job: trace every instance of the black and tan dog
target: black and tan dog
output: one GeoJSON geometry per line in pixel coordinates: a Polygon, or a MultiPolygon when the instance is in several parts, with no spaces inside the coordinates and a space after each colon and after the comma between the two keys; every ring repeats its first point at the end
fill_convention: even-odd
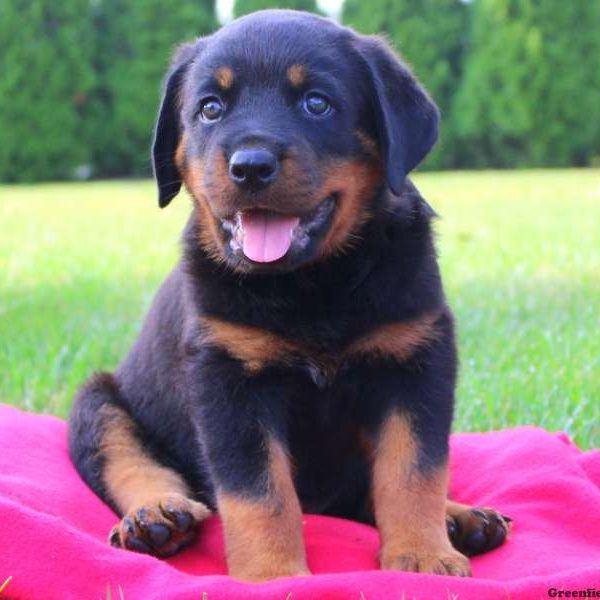
{"type": "Polygon", "coordinates": [[[444,298],[430,227],[432,211],[405,176],[422,160],[437,139],[438,112],[423,88],[381,39],[361,36],[320,17],[289,11],[265,11],[236,21],[217,32],[179,49],[169,73],[156,129],[153,155],[161,208],[168,204],[184,183],[193,198],[193,211],[184,234],[184,256],[160,289],[134,348],[114,374],[95,374],[80,391],[71,414],[69,449],[83,479],[124,518],[109,535],[113,545],[166,557],[192,541],[198,522],[217,510],[223,519],[229,574],[245,581],[308,573],[302,534],[302,510],[374,523],[381,533],[381,568],[467,576],[470,556],[502,544],[508,521],[491,509],[475,509],[448,501],[448,442],[453,410],[456,364],[452,317],[444,298]]]}

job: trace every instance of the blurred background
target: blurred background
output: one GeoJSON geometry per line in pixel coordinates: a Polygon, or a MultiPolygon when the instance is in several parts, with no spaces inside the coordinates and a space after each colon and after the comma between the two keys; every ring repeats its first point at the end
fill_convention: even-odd
{"type": "Polygon", "coordinates": [[[582,446],[600,446],[600,0],[322,0],[176,0],[0,0],[0,400],[29,409],[66,415],[75,389],[93,370],[113,368],[127,351],[158,285],[178,258],[177,239],[190,208],[182,197],[165,211],[156,210],[149,149],[162,78],[174,46],[218,27],[234,17],[266,7],[295,8],[326,14],[365,33],[384,33],[424,83],[442,110],[441,141],[413,179],[441,216],[437,228],[441,263],[450,301],[457,314],[462,362],[457,429],[488,429],[529,423],[569,431],[582,446]]]}

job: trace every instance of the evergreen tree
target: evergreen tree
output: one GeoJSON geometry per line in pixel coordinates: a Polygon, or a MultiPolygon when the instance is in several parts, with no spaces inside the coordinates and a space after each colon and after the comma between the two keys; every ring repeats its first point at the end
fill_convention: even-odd
{"type": "Polygon", "coordinates": [[[160,99],[160,85],[173,50],[178,44],[210,32],[216,27],[213,0],[99,0],[96,7],[96,24],[98,40],[98,53],[96,59],[96,68],[99,74],[97,123],[93,142],[96,168],[103,176],[122,175],[150,175],[150,146],[153,126],[160,99]]]}
{"type": "Polygon", "coordinates": [[[461,164],[485,166],[561,166],[586,164],[600,152],[600,37],[600,3],[581,0],[566,2],[558,0],[477,0],[473,3],[472,28],[472,44],[465,65],[464,79],[456,99],[455,114],[458,133],[461,164]]]}
{"type": "Polygon", "coordinates": [[[429,167],[452,163],[453,135],[451,108],[455,91],[458,87],[462,69],[463,50],[468,27],[468,5],[458,0],[356,0],[346,0],[342,13],[343,22],[363,33],[384,33],[395,48],[413,68],[416,75],[424,84],[442,111],[442,147],[426,161],[429,167]]]}
{"type": "Polygon", "coordinates": [[[90,58],[93,51],[92,25],[89,16],[89,0],[66,0],[59,2],[46,2],[38,0],[0,1],[0,181],[29,181],[73,177],[78,167],[90,162],[90,150],[85,137],[85,123],[90,96],[95,80],[90,58]]]}
{"type": "Polygon", "coordinates": [[[316,0],[235,0],[234,9],[234,16],[235,18],[260,10],[272,8],[301,10],[311,12],[318,12],[316,0]]]}

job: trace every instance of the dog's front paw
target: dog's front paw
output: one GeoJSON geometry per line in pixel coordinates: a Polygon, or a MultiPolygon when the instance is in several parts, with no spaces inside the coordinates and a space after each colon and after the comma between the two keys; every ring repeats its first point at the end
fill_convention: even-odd
{"type": "Polygon", "coordinates": [[[474,556],[495,549],[504,543],[510,531],[512,520],[490,508],[471,508],[461,512],[456,515],[447,517],[448,534],[453,547],[467,556],[474,556]]]}
{"type": "Polygon", "coordinates": [[[465,577],[471,575],[469,561],[466,557],[450,547],[434,548],[423,547],[423,548],[390,551],[383,548],[381,555],[381,569],[457,576],[465,577]]]}
{"type": "Polygon", "coordinates": [[[113,546],[162,557],[171,556],[195,540],[197,524],[209,516],[211,512],[204,504],[189,499],[179,494],[172,494],[163,496],[144,503],[128,512],[109,534],[109,543],[113,546]]]}

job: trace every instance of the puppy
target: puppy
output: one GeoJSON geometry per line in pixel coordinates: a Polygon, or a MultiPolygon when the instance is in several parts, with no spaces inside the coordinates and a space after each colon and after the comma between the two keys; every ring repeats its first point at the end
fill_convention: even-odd
{"type": "Polygon", "coordinates": [[[491,509],[475,509],[448,501],[448,442],[453,410],[457,360],[452,317],[444,296],[430,227],[433,212],[405,176],[427,155],[438,135],[438,111],[426,92],[381,38],[363,36],[317,16],[291,11],[265,11],[250,15],[179,49],[168,73],[154,139],[153,158],[161,208],[167,206],[184,184],[193,199],[193,210],[183,236],[183,256],[158,292],[134,347],[113,374],[97,373],[79,390],[70,419],[70,453],[86,484],[123,517],[108,536],[112,545],[159,556],[171,556],[193,540],[198,523],[217,510],[222,520],[230,575],[251,582],[308,573],[302,534],[302,510],[375,524],[381,535],[381,568],[455,575],[469,575],[468,556],[494,548],[505,540],[509,521],[491,509]]]}

